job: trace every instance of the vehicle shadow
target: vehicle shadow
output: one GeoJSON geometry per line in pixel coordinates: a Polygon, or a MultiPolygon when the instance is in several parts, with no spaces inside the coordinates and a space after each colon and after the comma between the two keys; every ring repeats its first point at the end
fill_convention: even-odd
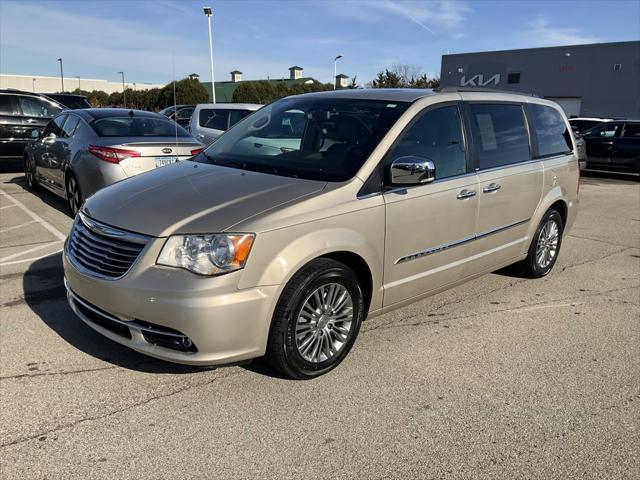
{"type": "Polygon", "coordinates": [[[628,173],[615,172],[609,171],[584,170],[580,172],[581,177],[579,181],[583,184],[588,185],[618,184],[622,182],[625,183],[638,183],[640,180],[640,175],[628,173]]]}
{"type": "Polygon", "coordinates": [[[175,364],[156,359],[140,354],[101,335],[88,326],[77,317],[71,309],[66,300],[66,291],[63,284],[63,274],[61,252],[44,258],[32,263],[23,277],[23,288],[25,302],[38,318],[65,341],[79,350],[98,359],[122,368],[146,373],[169,374],[189,374],[235,366],[239,366],[253,373],[281,379],[285,378],[271,367],[263,358],[216,367],[200,367],[175,364]]]}
{"type": "Polygon", "coordinates": [[[23,173],[17,174],[10,179],[3,182],[3,184],[13,184],[19,186],[25,191],[37,197],[49,206],[71,217],[70,211],[66,201],[62,198],[47,190],[41,187],[31,190],[27,186],[26,178],[23,173]]]}
{"type": "Polygon", "coordinates": [[[23,277],[23,288],[25,301],[31,310],[52,330],[64,340],[79,350],[101,360],[123,368],[149,373],[183,374],[200,372],[211,368],[194,367],[178,365],[147,357],[108,339],[98,333],[85,324],[73,313],[66,300],[66,293],[63,283],[63,274],[61,253],[57,253],[32,263],[23,277]]]}

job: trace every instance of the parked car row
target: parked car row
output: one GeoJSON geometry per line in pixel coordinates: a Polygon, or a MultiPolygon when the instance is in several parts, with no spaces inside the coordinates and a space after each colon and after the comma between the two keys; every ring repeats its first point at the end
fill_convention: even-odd
{"type": "Polygon", "coordinates": [[[29,189],[41,186],[66,199],[71,213],[75,215],[85,199],[103,187],[134,175],[192,157],[202,150],[202,146],[181,127],[159,114],[136,110],[114,109],[63,110],[47,125],[42,134],[37,130],[32,130],[33,139],[24,151],[24,169],[29,189]]]}
{"type": "MultiPolygon", "coordinates": [[[[317,377],[338,366],[349,353],[365,317],[379,315],[515,262],[526,275],[536,278],[548,275],[557,260],[562,240],[576,218],[579,172],[575,143],[564,113],[556,103],[524,95],[461,91],[434,92],[410,89],[356,89],[294,96],[282,99],[246,116],[196,157],[118,182],[88,198],[77,215],[63,252],[65,282],[71,307],[82,320],[104,336],[151,356],[183,364],[214,365],[264,356],[286,376],[301,379],[317,377]]],[[[103,167],[133,168],[140,159],[150,159],[141,168],[158,166],[155,146],[144,152],[139,142],[152,140],[131,130],[166,134],[166,125],[141,112],[80,110],[54,122],[69,139],[78,128],[79,163],[104,157],[92,175],[104,175],[103,167]]],[[[217,106],[196,106],[191,125],[224,131],[242,107],[221,112],[217,106]]],[[[47,136],[28,152],[41,159],[47,136]]],[[[63,192],[61,178],[54,189],[63,192]]]]}
{"type": "Polygon", "coordinates": [[[0,161],[4,164],[11,162],[15,163],[22,160],[24,150],[30,140],[36,135],[41,133],[53,117],[62,112],[65,107],[56,101],[51,99],[44,95],[14,90],[0,90],[0,161]]]}

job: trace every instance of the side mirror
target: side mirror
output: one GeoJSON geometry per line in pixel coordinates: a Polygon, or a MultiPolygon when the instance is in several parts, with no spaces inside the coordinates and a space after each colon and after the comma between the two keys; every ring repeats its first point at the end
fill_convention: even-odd
{"type": "Polygon", "coordinates": [[[388,178],[391,185],[401,185],[408,186],[429,183],[435,180],[436,171],[433,161],[419,156],[407,156],[398,158],[391,163],[388,168],[388,178]]]}

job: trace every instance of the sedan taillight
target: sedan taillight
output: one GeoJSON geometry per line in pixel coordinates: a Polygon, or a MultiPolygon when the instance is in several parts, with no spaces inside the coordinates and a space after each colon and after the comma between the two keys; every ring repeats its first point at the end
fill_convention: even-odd
{"type": "Polygon", "coordinates": [[[193,150],[191,150],[191,156],[194,156],[198,154],[203,151],[203,148],[197,148],[193,150]]]}
{"type": "Polygon", "coordinates": [[[100,159],[104,161],[116,164],[123,160],[127,158],[134,157],[139,157],[141,156],[140,152],[136,151],[103,146],[89,145],[88,151],[100,159]]]}

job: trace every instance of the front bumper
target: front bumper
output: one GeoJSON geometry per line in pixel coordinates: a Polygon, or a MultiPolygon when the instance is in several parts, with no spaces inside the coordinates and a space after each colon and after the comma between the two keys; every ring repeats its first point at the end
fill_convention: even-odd
{"type": "Polygon", "coordinates": [[[241,290],[236,287],[242,271],[216,277],[200,277],[184,270],[154,265],[164,239],[157,239],[149,243],[129,272],[118,280],[106,280],[92,277],[78,271],[69,260],[65,249],[63,255],[63,264],[69,303],[78,317],[104,336],[144,354],[167,361],[192,365],[215,365],[240,361],[261,356],[265,351],[271,318],[277,295],[278,286],[259,287],[241,290]],[[183,349],[177,349],[163,340],[175,340],[183,349]],[[194,343],[192,347],[180,337],[185,337],[194,343]]]}

